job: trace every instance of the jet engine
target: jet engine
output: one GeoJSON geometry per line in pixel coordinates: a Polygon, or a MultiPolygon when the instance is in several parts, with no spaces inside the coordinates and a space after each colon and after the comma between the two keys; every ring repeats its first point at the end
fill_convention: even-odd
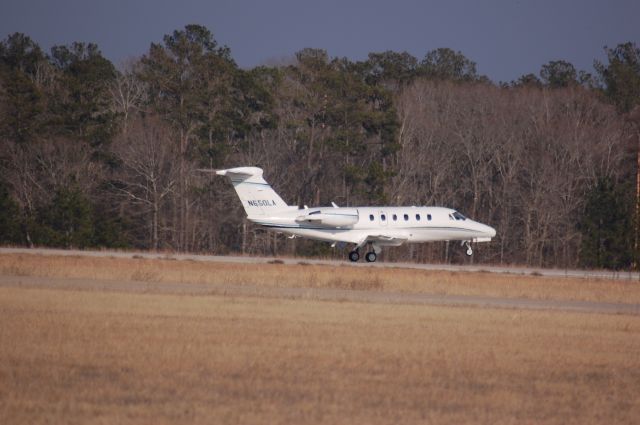
{"type": "Polygon", "coordinates": [[[322,209],[314,209],[305,214],[296,217],[295,221],[299,223],[308,223],[324,227],[348,228],[357,223],[359,218],[357,209],[347,208],[324,208],[322,209]]]}

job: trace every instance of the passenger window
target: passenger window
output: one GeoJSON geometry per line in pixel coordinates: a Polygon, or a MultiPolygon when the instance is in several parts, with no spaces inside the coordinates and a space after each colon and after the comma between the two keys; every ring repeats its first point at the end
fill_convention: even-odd
{"type": "Polygon", "coordinates": [[[393,217],[393,221],[397,221],[397,215],[395,214],[393,214],[392,219],[393,217]]]}
{"type": "Polygon", "coordinates": [[[432,220],[432,218],[431,214],[427,214],[427,220],[430,221],[432,220]]]}
{"type": "Polygon", "coordinates": [[[370,221],[374,221],[374,215],[372,214],[370,214],[369,219],[370,217],[370,221]]]}
{"type": "Polygon", "coordinates": [[[416,216],[415,216],[417,221],[420,221],[420,214],[416,214],[416,216]]]}
{"type": "Polygon", "coordinates": [[[404,220],[407,221],[408,221],[409,218],[408,214],[404,214],[404,220]]]}
{"type": "Polygon", "coordinates": [[[386,221],[386,216],[385,214],[381,214],[381,221],[386,221]]]}

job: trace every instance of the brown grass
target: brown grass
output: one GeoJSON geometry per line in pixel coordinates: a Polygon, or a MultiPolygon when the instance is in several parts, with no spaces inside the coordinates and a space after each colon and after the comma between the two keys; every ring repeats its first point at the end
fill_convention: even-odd
{"type": "MultiPolygon", "coordinates": [[[[0,288],[0,423],[5,424],[105,424],[154,423],[234,424],[239,423],[291,424],[319,423],[336,424],[444,423],[468,424],[570,424],[637,423],[640,418],[640,318],[633,316],[597,315],[545,312],[347,303],[208,296],[189,296],[15,288],[0,288]]],[[[165,275],[164,262],[153,279],[165,275]]],[[[283,272],[278,267],[267,275],[283,272]]],[[[145,268],[128,271],[147,273],[145,268]]]]}
{"type": "Polygon", "coordinates": [[[313,265],[253,264],[238,264],[190,261],[85,257],[47,256],[27,254],[0,254],[0,274],[13,275],[110,280],[131,280],[149,282],[184,282],[208,284],[229,284],[292,287],[324,287],[421,293],[492,296],[498,297],[640,303],[640,283],[633,281],[620,281],[599,279],[553,278],[534,276],[505,275],[489,273],[472,273],[403,269],[313,265]]]}

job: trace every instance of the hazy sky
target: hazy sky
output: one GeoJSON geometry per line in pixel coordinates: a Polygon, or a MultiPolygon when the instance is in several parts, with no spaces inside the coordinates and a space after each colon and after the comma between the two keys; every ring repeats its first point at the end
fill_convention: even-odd
{"type": "Polygon", "coordinates": [[[496,81],[509,81],[529,72],[538,73],[541,65],[551,60],[563,59],[572,62],[577,68],[592,72],[594,59],[604,59],[603,46],[613,46],[626,41],[640,42],[640,0],[521,0],[443,0],[439,1],[399,0],[318,0],[314,1],[298,0],[113,0],[109,1],[79,0],[3,0],[0,6],[0,38],[15,32],[22,32],[30,36],[47,51],[52,45],[81,41],[97,43],[104,55],[117,64],[129,57],[142,55],[147,51],[151,42],[160,42],[164,35],[193,22],[208,27],[220,43],[228,45],[236,62],[243,67],[252,67],[270,59],[286,57],[305,47],[326,48],[330,56],[345,56],[353,60],[365,59],[368,53],[388,50],[407,51],[420,59],[430,50],[445,46],[461,51],[478,65],[478,71],[496,81]]]}

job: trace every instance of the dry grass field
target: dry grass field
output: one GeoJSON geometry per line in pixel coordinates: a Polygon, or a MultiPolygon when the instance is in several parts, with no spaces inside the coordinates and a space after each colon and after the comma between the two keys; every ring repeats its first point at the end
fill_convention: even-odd
{"type": "Polygon", "coordinates": [[[477,295],[494,297],[636,303],[640,303],[640,283],[635,281],[574,278],[555,278],[485,273],[473,273],[387,268],[374,268],[343,266],[309,265],[302,262],[298,265],[266,264],[231,264],[182,260],[133,259],[101,257],[77,257],[24,254],[0,254],[0,275],[98,279],[103,280],[216,284],[252,285],[286,287],[304,287],[354,289],[454,295],[477,295]]]}
{"type": "MultiPolygon", "coordinates": [[[[115,292],[28,287],[0,286],[0,424],[184,424],[316,424],[454,423],[459,424],[634,424],[640,422],[640,316],[471,308],[153,293],[115,292]]],[[[52,276],[123,280],[247,283],[271,285],[318,285],[404,291],[431,290],[490,293],[549,298],[569,296],[572,286],[583,300],[611,291],[610,299],[630,301],[638,291],[619,283],[582,281],[575,282],[499,276],[408,271],[366,270],[364,277],[339,268],[312,266],[198,264],[194,262],[0,256],[0,274],[52,276]],[[576,289],[582,283],[588,288],[584,292],[576,289]],[[411,276],[421,284],[411,284],[411,276]]]]}

